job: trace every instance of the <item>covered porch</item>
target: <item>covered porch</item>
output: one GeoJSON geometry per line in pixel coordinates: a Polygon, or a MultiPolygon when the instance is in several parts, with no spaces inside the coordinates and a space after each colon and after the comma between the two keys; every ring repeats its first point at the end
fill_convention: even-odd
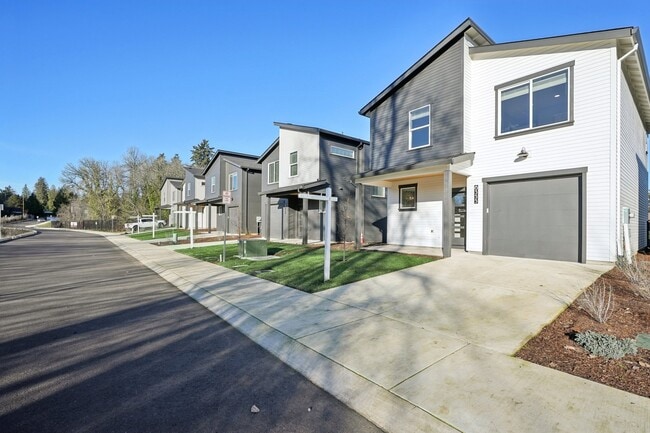
{"type": "MultiPolygon", "coordinates": [[[[387,245],[430,248],[439,251],[443,257],[451,256],[452,247],[465,248],[466,217],[465,208],[468,191],[466,179],[474,158],[474,153],[465,153],[452,157],[433,160],[397,167],[370,171],[356,175],[354,183],[386,188],[388,204],[387,231],[387,245]]],[[[363,207],[363,196],[356,194],[357,206],[363,207]]],[[[361,229],[357,223],[357,231],[361,229]]]]}

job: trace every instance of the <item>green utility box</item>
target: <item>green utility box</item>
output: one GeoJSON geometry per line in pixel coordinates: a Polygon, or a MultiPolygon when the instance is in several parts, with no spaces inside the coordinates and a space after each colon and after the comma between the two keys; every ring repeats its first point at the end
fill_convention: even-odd
{"type": "Polygon", "coordinates": [[[263,257],[267,256],[267,239],[247,239],[245,240],[239,240],[239,257],[263,257]]]}

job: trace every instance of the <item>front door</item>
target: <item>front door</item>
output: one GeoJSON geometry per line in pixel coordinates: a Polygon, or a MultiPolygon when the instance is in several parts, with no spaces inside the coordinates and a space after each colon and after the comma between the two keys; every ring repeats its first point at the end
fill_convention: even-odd
{"type": "Polygon", "coordinates": [[[454,218],[452,246],[457,247],[465,247],[466,219],[466,188],[456,188],[452,189],[452,197],[454,205],[454,218]]]}

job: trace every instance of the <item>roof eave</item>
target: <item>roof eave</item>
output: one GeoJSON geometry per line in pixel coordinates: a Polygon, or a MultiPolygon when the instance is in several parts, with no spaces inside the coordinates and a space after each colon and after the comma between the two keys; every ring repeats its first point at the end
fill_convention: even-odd
{"type": "Polygon", "coordinates": [[[467,32],[471,29],[475,30],[474,38],[478,43],[491,44],[495,42],[470,18],[468,18],[449,34],[395,80],[378,95],[374,98],[359,111],[359,114],[365,116],[393,93],[400,88],[418,73],[439,55],[448,49],[459,37],[467,32]]]}

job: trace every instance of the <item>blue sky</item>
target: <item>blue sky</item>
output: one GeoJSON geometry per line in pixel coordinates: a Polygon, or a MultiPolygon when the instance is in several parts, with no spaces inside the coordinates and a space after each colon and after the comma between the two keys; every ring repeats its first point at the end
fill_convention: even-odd
{"type": "Polygon", "coordinates": [[[188,163],[191,147],[206,138],[214,148],[261,154],[277,135],[276,121],[314,126],[368,139],[370,122],[357,111],[466,18],[470,17],[497,42],[502,42],[638,25],[645,40],[650,42],[650,2],[631,2],[624,7],[611,1],[446,1],[432,0],[386,1],[352,0],[342,1],[252,0],[244,2],[220,0],[103,0],[0,0],[0,188],[10,185],[19,192],[25,183],[31,188],[39,176],[58,186],[63,167],[84,157],[116,162],[132,145],[149,155],[178,155],[188,163]]]}

